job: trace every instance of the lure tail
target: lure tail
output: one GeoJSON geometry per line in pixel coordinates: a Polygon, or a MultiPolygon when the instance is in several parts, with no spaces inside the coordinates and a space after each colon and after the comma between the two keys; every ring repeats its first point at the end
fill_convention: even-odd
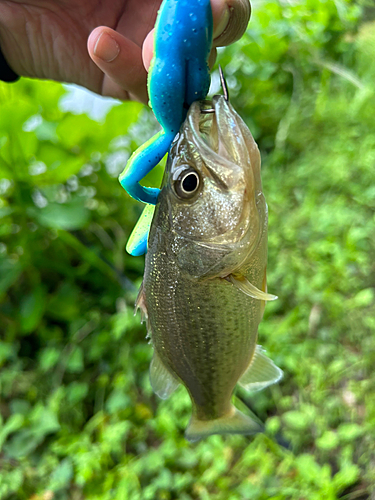
{"type": "Polygon", "coordinates": [[[233,406],[227,415],[214,420],[199,420],[193,415],[185,434],[186,439],[190,441],[196,441],[214,434],[246,434],[248,435],[257,433],[263,430],[260,424],[259,424],[244,414],[233,406]]]}
{"type": "Polygon", "coordinates": [[[161,131],[135,151],[128,162],[125,169],[119,176],[119,180],[123,188],[135,199],[142,202],[155,205],[160,189],[154,188],[142,187],[139,183],[161,160],[168,151],[175,135],[161,131]]]}
{"type": "Polygon", "coordinates": [[[155,205],[151,205],[147,204],[144,209],[135,226],[128,240],[126,247],[126,251],[131,255],[135,256],[139,256],[147,253],[147,249],[148,237],[155,209],[155,205]]]}

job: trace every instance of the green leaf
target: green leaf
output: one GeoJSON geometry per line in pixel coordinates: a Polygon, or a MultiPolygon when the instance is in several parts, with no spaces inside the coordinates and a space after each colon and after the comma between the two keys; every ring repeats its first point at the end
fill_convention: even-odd
{"type": "Polygon", "coordinates": [[[69,386],[67,392],[67,397],[70,403],[74,405],[78,403],[84,399],[88,393],[89,389],[89,387],[87,383],[79,382],[72,382],[69,386]]]}
{"type": "Polygon", "coordinates": [[[79,373],[83,371],[84,367],[84,357],[82,348],[78,346],[76,346],[73,351],[69,357],[66,367],[66,371],[73,373],[79,373]]]}
{"type": "Polygon", "coordinates": [[[67,114],[57,127],[57,133],[61,142],[65,147],[70,148],[77,147],[77,145],[88,149],[89,150],[94,150],[98,144],[97,138],[100,132],[100,125],[95,121],[91,119],[86,115],[83,114],[79,115],[73,115],[67,114]]]}
{"type": "Polygon", "coordinates": [[[366,288],[357,293],[353,299],[353,305],[356,307],[366,307],[374,303],[375,293],[373,289],[371,288],[366,288]]]}
{"type": "Polygon", "coordinates": [[[42,187],[66,182],[71,176],[77,174],[82,167],[84,160],[81,156],[78,156],[65,151],[59,147],[49,144],[48,144],[40,148],[39,154],[37,155],[38,161],[42,161],[47,167],[45,171],[37,175],[33,175],[30,179],[31,182],[36,185],[42,187]]]}
{"type": "Polygon", "coordinates": [[[22,267],[20,263],[7,258],[0,258],[0,296],[7,291],[9,287],[10,287],[16,282],[20,275],[22,271],[22,267]]]}
{"type": "Polygon", "coordinates": [[[331,450],[337,447],[339,443],[339,438],[337,433],[332,431],[326,431],[322,436],[315,441],[318,448],[320,448],[326,450],[331,450]]]}
{"type": "Polygon", "coordinates": [[[0,366],[2,365],[8,360],[15,356],[16,352],[15,346],[10,343],[0,341],[0,366]]]}
{"type": "Polygon", "coordinates": [[[338,491],[342,491],[349,486],[357,482],[361,472],[359,467],[355,464],[348,464],[335,474],[333,481],[338,491]]]}
{"type": "Polygon", "coordinates": [[[61,354],[60,350],[54,347],[46,347],[41,353],[39,363],[40,363],[40,367],[42,372],[46,372],[48,371],[56,365],[59,359],[61,354]]]}
{"type": "Polygon", "coordinates": [[[300,454],[296,460],[296,464],[299,471],[304,480],[314,483],[321,475],[321,467],[317,463],[312,455],[306,454],[300,454]]]}
{"type": "Polygon", "coordinates": [[[55,294],[53,294],[49,301],[47,309],[49,316],[61,320],[70,321],[77,316],[79,309],[79,288],[72,284],[65,282],[60,286],[55,294]]]}
{"type": "Polygon", "coordinates": [[[49,408],[40,404],[34,408],[30,420],[32,425],[32,429],[35,434],[39,436],[45,436],[48,434],[56,432],[60,429],[60,426],[56,414],[49,408]]]}
{"type": "Polygon", "coordinates": [[[88,224],[91,215],[90,210],[84,207],[84,199],[76,198],[66,204],[50,203],[44,208],[34,211],[36,218],[40,224],[49,228],[69,230],[75,230],[83,228],[88,224]]]}
{"type": "Polygon", "coordinates": [[[23,430],[16,434],[14,438],[12,438],[10,442],[4,445],[4,451],[5,455],[9,458],[18,459],[25,457],[34,451],[38,445],[42,443],[43,439],[43,435],[37,435],[33,430],[27,429],[28,430],[23,430]]]}
{"type": "Polygon", "coordinates": [[[55,414],[47,408],[40,405],[33,410],[30,420],[30,424],[29,427],[19,432],[9,441],[4,446],[4,451],[7,457],[17,459],[25,457],[34,451],[43,441],[48,434],[57,432],[60,428],[58,421],[55,414]]]}
{"type": "Polygon", "coordinates": [[[111,415],[116,412],[129,407],[132,403],[131,398],[120,389],[115,389],[108,398],[106,402],[106,407],[111,415]]]}
{"type": "Polygon", "coordinates": [[[22,300],[20,307],[20,321],[21,331],[25,333],[29,333],[35,330],[38,326],[43,316],[46,305],[46,294],[45,290],[43,286],[39,285],[29,294],[25,296],[22,300]]]}
{"type": "Polygon", "coordinates": [[[73,476],[74,471],[72,461],[70,458],[66,458],[61,461],[59,465],[55,468],[51,476],[49,485],[48,489],[52,491],[57,491],[64,488],[68,486],[73,476]]]}
{"type": "Polygon", "coordinates": [[[0,219],[5,217],[13,213],[14,209],[10,207],[3,207],[1,208],[0,209],[0,219]]]}
{"type": "Polygon", "coordinates": [[[349,442],[353,441],[357,439],[365,433],[365,428],[362,426],[358,424],[354,423],[344,423],[339,426],[338,431],[338,435],[341,441],[345,442],[349,442]]]}
{"type": "Polygon", "coordinates": [[[38,105],[37,102],[33,102],[20,96],[17,103],[12,100],[1,103],[0,111],[0,131],[8,132],[10,131],[15,133],[17,137],[22,133],[22,127],[26,120],[37,113],[38,109],[38,105]]]}
{"type": "Polygon", "coordinates": [[[290,411],[283,414],[282,419],[286,426],[290,427],[292,429],[299,430],[301,431],[306,429],[310,426],[311,422],[307,415],[304,413],[296,411],[290,411]]]}
{"type": "Polygon", "coordinates": [[[15,415],[11,415],[7,421],[4,426],[0,427],[0,451],[5,441],[10,434],[16,431],[22,427],[24,421],[24,417],[22,415],[18,414],[13,414],[15,415]]]}

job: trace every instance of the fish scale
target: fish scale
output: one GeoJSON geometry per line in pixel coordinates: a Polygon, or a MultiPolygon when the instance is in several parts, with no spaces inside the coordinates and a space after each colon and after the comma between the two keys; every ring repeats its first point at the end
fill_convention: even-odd
{"type": "Polygon", "coordinates": [[[162,256],[156,255],[151,265],[164,270],[156,280],[152,272],[148,276],[148,269],[146,264],[144,288],[148,293],[147,308],[155,311],[150,318],[153,344],[166,366],[182,380],[187,387],[197,407],[198,415],[208,415],[212,418],[219,418],[227,406],[238,379],[248,366],[257,338],[252,331],[252,325],[257,325],[259,321],[256,301],[239,292],[229,283],[219,279],[198,284],[192,280],[186,280],[176,264],[162,256]],[[157,307],[156,297],[163,297],[162,303],[157,307]],[[223,314],[223,303],[226,309],[223,314]]]}

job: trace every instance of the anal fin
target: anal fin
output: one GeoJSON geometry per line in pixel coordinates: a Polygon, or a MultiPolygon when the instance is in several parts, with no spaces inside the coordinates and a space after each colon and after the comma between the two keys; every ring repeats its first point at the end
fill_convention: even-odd
{"type": "Polygon", "coordinates": [[[261,346],[257,345],[255,351],[253,358],[249,366],[238,382],[241,386],[250,391],[259,391],[277,382],[282,378],[283,374],[282,370],[275,365],[271,359],[267,357],[261,346]]]}
{"type": "Polygon", "coordinates": [[[231,411],[226,415],[217,419],[211,420],[199,420],[193,415],[185,434],[186,439],[193,442],[214,434],[244,434],[249,435],[261,432],[263,431],[262,426],[236,408],[232,406],[231,411]]]}
{"type": "Polygon", "coordinates": [[[150,382],[153,389],[156,394],[162,399],[166,399],[178,388],[179,382],[169,371],[165,366],[158,355],[155,349],[154,354],[150,366],[150,382]]]}

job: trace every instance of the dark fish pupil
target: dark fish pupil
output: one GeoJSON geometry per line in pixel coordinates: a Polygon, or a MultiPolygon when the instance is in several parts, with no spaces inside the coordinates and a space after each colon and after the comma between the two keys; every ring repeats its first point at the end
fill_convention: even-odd
{"type": "Polygon", "coordinates": [[[192,173],[190,173],[183,179],[182,183],[182,187],[184,191],[190,193],[196,190],[196,189],[198,185],[198,180],[196,174],[192,173]]]}

